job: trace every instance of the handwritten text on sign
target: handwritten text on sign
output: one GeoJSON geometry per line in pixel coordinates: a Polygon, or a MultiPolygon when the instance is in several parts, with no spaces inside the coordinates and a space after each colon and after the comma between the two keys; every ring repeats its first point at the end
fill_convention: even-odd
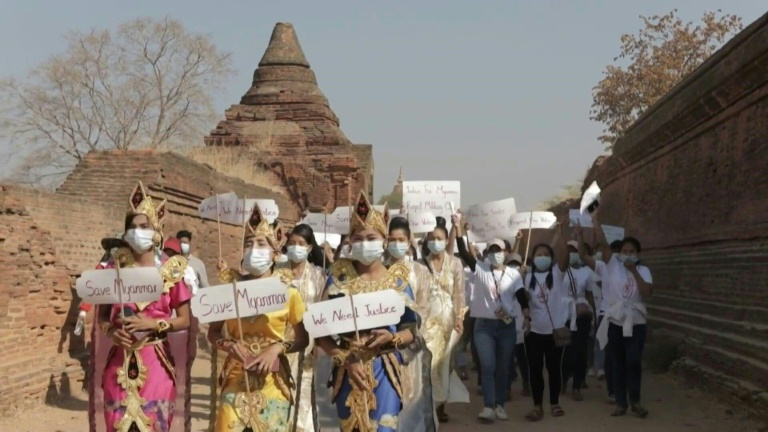
{"type": "Polygon", "coordinates": [[[349,297],[342,297],[311,304],[304,316],[303,322],[310,336],[315,338],[351,332],[355,331],[355,318],[358,330],[365,330],[389,326],[397,324],[405,311],[405,303],[400,294],[393,290],[386,290],[372,293],[358,294],[354,296],[355,309],[354,316],[349,297]]]}
{"type": "Polygon", "coordinates": [[[241,282],[237,283],[237,293],[235,294],[232,284],[220,285],[199,289],[191,301],[191,309],[194,316],[202,323],[217,322],[237,318],[235,302],[237,302],[241,318],[249,317],[271,312],[282,310],[287,306],[289,294],[287,286],[277,277],[268,278],[241,282]]]}
{"type": "Polygon", "coordinates": [[[145,267],[143,268],[130,268],[120,269],[119,276],[117,269],[86,270],[76,282],[76,290],[79,297],[88,304],[109,304],[130,303],[151,302],[160,299],[163,291],[164,281],[155,267],[145,267]]]}
{"type": "Polygon", "coordinates": [[[437,216],[442,216],[448,220],[451,215],[451,202],[458,210],[461,201],[460,186],[460,182],[456,181],[405,181],[403,184],[403,202],[407,207],[407,211],[412,213],[423,212],[430,212],[437,216]]]}
{"type": "Polygon", "coordinates": [[[244,218],[247,220],[253,209],[254,204],[258,204],[262,213],[269,223],[273,223],[279,215],[279,209],[275,201],[270,199],[246,199],[244,203],[242,198],[237,197],[236,193],[231,192],[204,199],[199,206],[199,213],[201,218],[213,220],[217,220],[217,207],[219,217],[222,222],[239,225],[242,225],[244,218]],[[217,196],[218,198],[218,208],[217,205],[217,196]]]}
{"type": "MultiPolygon", "coordinates": [[[[325,213],[308,213],[301,221],[302,224],[309,225],[315,232],[342,235],[348,235],[350,226],[350,206],[336,207],[333,213],[323,214],[325,213]]],[[[390,218],[399,213],[399,210],[389,210],[389,214],[390,218]]],[[[373,208],[379,212],[383,212],[385,205],[377,206],[373,208]]]]}
{"type": "Polygon", "coordinates": [[[589,228],[593,227],[592,219],[591,215],[587,213],[583,213],[578,209],[570,209],[569,212],[570,226],[575,226],[579,225],[584,228],[589,228]]]}
{"type": "Polygon", "coordinates": [[[549,229],[554,228],[557,222],[557,219],[553,212],[525,212],[523,213],[518,213],[512,216],[509,220],[509,228],[516,230],[539,229],[549,229]]]}
{"type": "Polygon", "coordinates": [[[464,216],[470,225],[470,229],[475,239],[484,240],[491,240],[495,238],[500,238],[509,240],[516,238],[517,230],[511,229],[508,223],[510,218],[516,214],[516,207],[514,198],[506,199],[472,206],[467,208],[464,212],[464,216]]]}
{"type": "Polygon", "coordinates": [[[407,218],[408,220],[409,227],[412,233],[417,234],[422,234],[432,232],[436,227],[436,218],[434,214],[430,212],[419,212],[415,213],[411,213],[406,215],[398,213],[391,218],[407,218]]]}

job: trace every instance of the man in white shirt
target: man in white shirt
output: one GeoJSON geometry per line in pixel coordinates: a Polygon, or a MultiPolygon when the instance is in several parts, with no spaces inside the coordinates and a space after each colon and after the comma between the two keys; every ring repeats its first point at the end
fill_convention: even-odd
{"type": "Polygon", "coordinates": [[[176,237],[181,243],[182,254],[188,259],[190,267],[194,270],[197,277],[198,283],[200,288],[204,288],[209,286],[205,264],[197,257],[191,254],[191,249],[192,233],[187,230],[182,230],[177,233],[176,237]]]}

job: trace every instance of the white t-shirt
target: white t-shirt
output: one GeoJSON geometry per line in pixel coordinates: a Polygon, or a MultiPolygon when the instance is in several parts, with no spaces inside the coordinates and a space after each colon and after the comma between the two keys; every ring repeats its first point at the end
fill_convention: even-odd
{"type": "Polygon", "coordinates": [[[487,263],[478,261],[472,278],[473,286],[470,298],[470,316],[474,318],[498,319],[495,313],[500,301],[503,308],[511,317],[516,317],[514,305],[517,301],[515,295],[518,290],[523,288],[522,278],[519,271],[506,267],[502,270],[492,270],[487,263]]]}
{"type": "Polygon", "coordinates": [[[566,272],[565,280],[564,282],[569,294],[573,297],[573,291],[571,283],[571,276],[572,274],[575,281],[576,300],[580,299],[585,300],[586,298],[586,292],[590,292],[594,293],[595,290],[599,289],[595,279],[599,277],[593,270],[588,267],[580,267],[578,268],[570,268],[570,273],[566,272]]]}
{"type": "Polygon", "coordinates": [[[465,283],[464,287],[465,291],[465,304],[468,305],[470,304],[471,298],[474,282],[474,276],[472,272],[469,268],[464,268],[465,278],[465,283]]]}
{"type": "Polygon", "coordinates": [[[569,294],[565,291],[564,274],[555,263],[552,269],[552,287],[546,287],[546,280],[548,273],[534,273],[537,282],[534,290],[530,290],[531,274],[527,275],[525,281],[525,288],[530,295],[530,299],[529,304],[531,316],[531,331],[535,333],[547,335],[553,333],[553,323],[555,328],[564,327],[568,317],[568,313],[563,298],[569,294]]]}
{"type": "MultiPolygon", "coordinates": [[[[644,304],[634,276],[614,254],[608,264],[598,261],[596,264],[595,272],[602,278],[602,292],[603,296],[602,305],[604,312],[608,312],[611,306],[619,302],[624,302],[625,306],[625,313],[633,313],[634,325],[647,323],[646,317],[632,306],[638,304],[644,304]]],[[[641,265],[637,265],[637,271],[646,283],[652,283],[652,276],[650,270],[646,267],[641,265]]],[[[610,322],[619,325],[623,325],[624,319],[610,318],[610,322]]]]}

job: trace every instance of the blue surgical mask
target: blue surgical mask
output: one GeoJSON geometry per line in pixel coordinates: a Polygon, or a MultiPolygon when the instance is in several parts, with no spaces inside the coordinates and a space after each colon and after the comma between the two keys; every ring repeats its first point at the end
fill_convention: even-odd
{"type": "Polygon", "coordinates": [[[377,241],[363,241],[352,244],[351,251],[351,258],[365,265],[369,265],[382,257],[384,250],[383,245],[383,241],[379,240],[377,241]]]}
{"type": "Polygon", "coordinates": [[[439,254],[446,250],[446,242],[443,240],[434,240],[428,242],[428,248],[432,254],[439,254]]]}
{"type": "Polygon", "coordinates": [[[581,265],[581,260],[579,254],[574,252],[571,252],[569,258],[569,262],[570,266],[577,266],[581,265]]]}
{"type": "Polygon", "coordinates": [[[534,264],[537,270],[540,271],[548,271],[551,266],[552,262],[552,261],[551,257],[545,256],[538,256],[534,258],[534,264]]]}
{"type": "Polygon", "coordinates": [[[287,256],[290,261],[297,264],[302,262],[306,260],[308,256],[309,250],[307,246],[292,245],[287,247],[287,256]]]}
{"type": "Polygon", "coordinates": [[[410,245],[406,242],[399,242],[389,241],[387,249],[389,253],[393,258],[398,259],[403,258],[408,251],[410,245]]]}
{"type": "Polygon", "coordinates": [[[504,264],[505,259],[505,255],[504,252],[499,252],[495,253],[490,253],[488,256],[488,261],[491,266],[498,266],[504,264]]]}

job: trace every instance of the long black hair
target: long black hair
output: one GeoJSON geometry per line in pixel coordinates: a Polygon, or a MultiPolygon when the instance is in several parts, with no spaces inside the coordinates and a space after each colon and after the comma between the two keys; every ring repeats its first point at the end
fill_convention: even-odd
{"type": "Polygon", "coordinates": [[[436,222],[436,228],[434,229],[439,229],[443,231],[447,239],[449,235],[449,233],[447,229],[447,222],[445,218],[438,216],[435,218],[436,222]]]}
{"type": "Polygon", "coordinates": [[[307,257],[307,262],[308,262],[318,267],[323,267],[323,256],[324,252],[321,246],[318,245],[312,228],[306,224],[300,224],[295,226],[288,236],[297,235],[303,238],[310,247],[311,249],[307,257]]]}
{"type": "Polygon", "coordinates": [[[531,250],[533,255],[530,260],[531,271],[530,272],[531,279],[529,283],[529,288],[531,291],[535,291],[536,285],[536,279],[535,274],[537,270],[535,263],[535,254],[536,250],[542,247],[548,250],[549,253],[552,260],[545,282],[549,290],[553,287],[553,274],[552,269],[555,264],[554,261],[555,258],[553,249],[550,245],[543,243],[538,244],[531,250]]]}
{"type": "Polygon", "coordinates": [[[408,220],[403,217],[399,216],[393,218],[390,222],[388,231],[391,236],[392,232],[399,229],[404,231],[407,236],[410,240],[411,232],[408,220]]]}

